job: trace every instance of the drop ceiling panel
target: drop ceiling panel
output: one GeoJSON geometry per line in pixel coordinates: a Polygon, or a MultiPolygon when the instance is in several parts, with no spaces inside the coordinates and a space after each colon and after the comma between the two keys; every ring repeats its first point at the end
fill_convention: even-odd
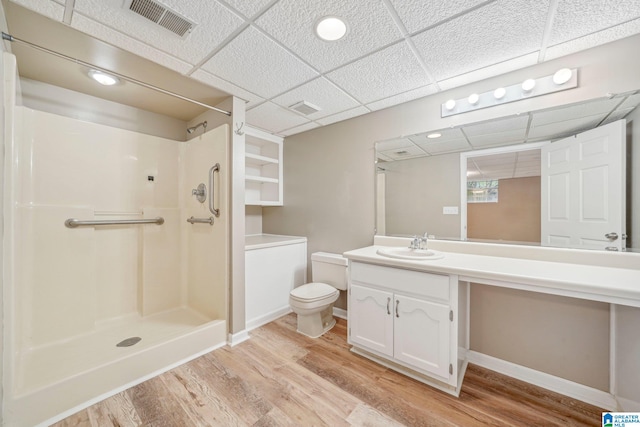
{"type": "Polygon", "coordinates": [[[348,65],[328,74],[328,78],[344,89],[359,101],[365,104],[424,86],[430,83],[424,71],[405,42],[401,42],[348,65]],[[401,68],[397,66],[403,64],[401,68]]]}
{"type": "Polygon", "coordinates": [[[449,78],[537,51],[543,37],[549,0],[531,2],[527,0],[507,0],[492,3],[412,37],[413,42],[437,80],[449,78]]]}
{"type": "Polygon", "coordinates": [[[401,19],[408,32],[411,33],[426,28],[478,5],[487,0],[465,0],[434,2],[430,2],[410,0],[391,0],[390,2],[401,19]]]}
{"type": "Polygon", "coordinates": [[[185,40],[162,27],[135,13],[122,8],[123,0],[75,0],[75,14],[80,13],[104,24],[127,35],[131,35],[137,39],[147,44],[192,64],[198,63],[243,23],[242,19],[216,1],[201,0],[197,1],[161,0],[163,5],[192,21],[196,23],[195,27],[185,40]]]}
{"type": "Polygon", "coordinates": [[[605,119],[605,121],[600,125],[604,125],[624,118],[635,109],[633,108],[628,108],[630,109],[621,110],[617,110],[605,119]]]}
{"type": "Polygon", "coordinates": [[[288,136],[303,132],[309,130],[313,129],[320,126],[318,123],[314,122],[310,122],[302,125],[279,132],[280,135],[284,136],[288,136]]]}
{"type": "Polygon", "coordinates": [[[318,1],[306,0],[280,0],[256,21],[257,25],[265,30],[277,40],[320,71],[328,71],[380,48],[402,38],[401,34],[393,21],[391,16],[382,1],[355,1],[333,0],[318,1]],[[346,22],[348,30],[346,36],[336,42],[327,42],[318,38],[314,32],[315,25],[318,19],[329,15],[341,17],[346,22]]]}
{"type": "Polygon", "coordinates": [[[309,122],[309,120],[299,115],[270,102],[266,102],[251,109],[246,112],[246,119],[247,123],[265,130],[275,133],[301,125],[309,122]]]}
{"type": "Polygon", "coordinates": [[[598,100],[560,108],[551,109],[539,112],[533,112],[532,126],[537,126],[581,118],[582,117],[589,117],[599,115],[605,115],[612,111],[621,101],[620,99],[609,99],[603,98],[598,100]]]}
{"type": "Polygon", "coordinates": [[[231,83],[198,68],[191,76],[195,79],[202,82],[221,89],[237,97],[246,101],[247,103],[246,107],[249,108],[264,101],[264,99],[231,83]]]}
{"type": "Polygon", "coordinates": [[[414,146],[413,142],[407,138],[396,138],[398,139],[386,140],[388,141],[377,142],[375,145],[376,150],[381,152],[385,152],[390,150],[394,150],[414,146]]]}
{"type": "Polygon", "coordinates": [[[430,154],[441,154],[453,152],[466,151],[471,150],[471,147],[468,143],[466,139],[462,138],[463,139],[451,139],[444,141],[440,141],[436,140],[432,141],[418,143],[418,146],[430,154]]]}
{"type": "Polygon", "coordinates": [[[640,94],[629,95],[618,107],[620,109],[627,109],[631,108],[632,109],[636,107],[640,102],[640,94]]]}
{"type": "Polygon", "coordinates": [[[375,111],[393,106],[399,104],[407,102],[433,94],[437,92],[437,87],[433,83],[416,89],[407,91],[384,99],[366,104],[366,107],[373,111],[375,111]]]}
{"type": "Polygon", "coordinates": [[[322,125],[327,125],[359,116],[371,112],[367,108],[360,106],[359,107],[333,115],[316,120],[316,121],[322,125]]]}
{"type": "Polygon", "coordinates": [[[225,0],[229,5],[247,17],[251,18],[255,15],[267,5],[273,1],[271,0],[254,0],[250,1],[242,0],[225,0]]]}
{"type": "Polygon", "coordinates": [[[573,0],[560,0],[557,6],[550,37],[550,44],[553,45],[578,38],[640,17],[640,2],[636,0],[603,0],[595,1],[573,0]]]}
{"type": "Polygon", "coordinates": [[[265,98],[270,98],[284,92],[293,87],[315,78],[318,74],[313,70],[256,29],[249,27],[202,66],[205,70],[265,98]]]}
{"type": "Polygon", "coordinates": [[[597,32],[547,48],[543,60],[547,61],[587,49],[627,37],[640,33],[640,19],[634,19],[634,20],[597,32]]]}
{"type": "Polygon", "coordinates": [[[320,108],[320,111],[305,116],[310,119],[315,119],[324,117],[351,109],[359,106],[359,103],[352,98],[325,78],[321,77],[316,79],[273,99],[272,101],[286,108],[300,101],[307,101],[320,108]]]}
{"type": "Polygon", "coordinates": [[[87,34],[91,34],[97,38],[113,45],[121,48],[171,69],[184,74],[192,68],[192,65],[160,50],[154,48],[138,40],[84,16],[75,13],[72,23],[72,27],[87,34]]]}
{"type": "Polygon", "coordinates": [[[509,132],[513,131],[522,132],[522,137],[524,137],[524,133],[528,124],[529,117],[527,114],[523,115],[506,118],[499,121],[492,121],[484,122],[473,125],[464,126],[464,131],[467,136],[470,137],[489,134],[493,135],[505,132],[509,132]]]}
{"type": "Polygon", "coordinates": [[[387,151],[382,151],[382,154],[394,160],[399,160],[418,157],[422,157],[428,154],[414,144],[410,146],[387,151]]]}
{"type": "Polygon", "coordinates": [[[536,117],[534,116],[529,133],[529,139],[556,139],[570,136],[588,129],[591,129],[598,125],[605,116],[604,114],[603,114],[593,116],[581,117],[575,119],[539,125],[536,121],[536,117]]]}
{"type": "Polygon", "coordinates": [[[517,143],[525,143],[525,129],[517,129],[519,130],[506,131],[494,134],[485,134],[473,136],[468,136],[468,139],[471,145],[475,148],[483,148],[510,145],[517,143]]]}
{"type": "Polygon", "coordinates": [[[439,143],[457,140],[462,139],[466,139],[460,128],[450,128],[437,131],[418,134],[408,137],[411,141],[418,144],[433,143],[439,143]],[[441,136],[437,138],[428,138],[426,136],[434,133],[440,133],[441,136]]]}

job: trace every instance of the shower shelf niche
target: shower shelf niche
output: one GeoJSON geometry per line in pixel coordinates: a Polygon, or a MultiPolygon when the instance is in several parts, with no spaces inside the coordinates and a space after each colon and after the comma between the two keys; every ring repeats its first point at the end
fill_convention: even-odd
{"type": "Polygon", "coordinates": [[[283,206],[283,177],[282,162],[283,142],[282,138],[254,128],[246,127],[245,138],[245,204],[261,206],[283,206]]]}

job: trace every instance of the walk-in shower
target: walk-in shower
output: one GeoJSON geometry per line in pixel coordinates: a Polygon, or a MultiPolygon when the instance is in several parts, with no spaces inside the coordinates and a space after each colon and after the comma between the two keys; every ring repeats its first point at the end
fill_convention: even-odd
{"type": "Polygon", "coordinates": [[[190,141],[176,141],[13,105],[7,110],[6,171],[5,237],[8,243],[5,255],[5,357],[4,384],[5,422],[10,425],[34,425],[130,385],[226,343],[229,223],[228,216],[228,125],[217,127],[190,141]],[[214,222],[188,220],[213,217],[207,204],[199,203],[190,193],[201,182],[209,182],[209,198],[219,212],[214,222]],[[209,175],[216,163],[215,180],[209,175]]]}

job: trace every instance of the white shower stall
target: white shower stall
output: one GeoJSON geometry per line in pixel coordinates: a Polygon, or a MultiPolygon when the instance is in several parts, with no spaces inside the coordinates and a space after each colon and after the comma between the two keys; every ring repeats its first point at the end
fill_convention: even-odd
{"type": "Polygon", "coordinates": [[[22,107],[16,105],[7,115],[5,189],[5,279],[4,283],[5,353],[4,395],[6,424],[34,425],[117,391],[226,343],[229,271],[228,162],[230,128],[225,124],[184,143],[22,107]],[[201,203],[193,192],[202,182],[206,199],[201,203]],[[219,216],[209,211],[211,198],[219,216]]]}

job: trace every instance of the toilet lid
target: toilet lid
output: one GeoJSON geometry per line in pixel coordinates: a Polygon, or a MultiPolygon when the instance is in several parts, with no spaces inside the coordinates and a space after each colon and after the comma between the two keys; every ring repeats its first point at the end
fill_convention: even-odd
{"type": "Polygon", "coordinates": [[[312,282],[293,289],[290,294],[293,298],[303,301],[310,302],[326,298],[338,292],[337,289],[325,283],[312,282]]]}

